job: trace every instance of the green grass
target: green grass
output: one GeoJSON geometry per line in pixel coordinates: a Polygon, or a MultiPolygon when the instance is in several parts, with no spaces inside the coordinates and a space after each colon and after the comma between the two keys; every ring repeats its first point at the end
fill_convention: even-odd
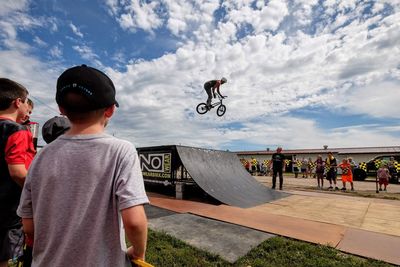
{"type": "Polygon", "coordinates": [[[190,246],[179,240],[164,233],[149,230],[148,241],[148,246],[146,256],[146,261],[158,267],[168,266],[186,266],[190,267],[203,266],[241,266],[245,267],[284,266],[308,266],[312,267],[319,266],[323,267],[336,266],[369,266],[373,267],[384,266],[392,266],[392,265],[379,261],[348,255],[328,246],[316,245],[305,242],[293,240],[288,238],[278,237],[270,238],[252,250],[246,255],[233,264],[228,263],[218,256],[198,249],[190,246]]]}
{"type": "Polygon", "coordinates": [[[190,246],[179,240],[164,233],[149,230],[148,239],[148,243],[146,255],[146,261],[158,267],[167,266],[191,266],[229,266],[229,263],[226,262],[218,256],[198,249],[190,246]]]}

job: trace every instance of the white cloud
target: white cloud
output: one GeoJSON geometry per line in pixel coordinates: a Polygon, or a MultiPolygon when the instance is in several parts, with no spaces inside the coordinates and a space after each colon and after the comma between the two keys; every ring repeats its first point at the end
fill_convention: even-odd
{"type": "MultiPolygon", "coordinates": [[[[400,113],[395,102],[399,99],[400,74],[398,57],[400,41],[400,18],[397,6],[393,8],[393,14],[374,14],[363,16],[362,11],[365,3],[361,1],[322,1],[326,9],[324,14],[316,13],[317,0],[273,1],[228,0],[221,2],[211,0],[185,1],[181,0],[145,1],[128,1],[106,0],[107,8],[123,29],[134,32],[141,28],[155,38],[159,29],[168,30],[178,41],[176,51],[169,51],[158,58],[147,60],[129,59],[129,53],[122,48],[105,52],[122,67],[118,70],[105,66],[96,47],[84,40],[83,44],[71,46],[81,57],[109,74],[117,87],[117,98],[121,105],[107,130],[117,136],[129,139],[141,146],[171,144],[181,144],[216,148],[227,147],[235,141],[254,143],[264,148],[266,144],[281,144],[285,147],[321,147],[328,138],[330,147],[392,145],[398,143],[398,127],[390,125],[361,125],[324,129],[313,118],[288,117],[291,112],[313,107],[327,109],[336,114],[351,115],[363,115],[380,120],[398,118],[400,113]],[[228,83],[221,87],[222,93],[229,96],[225,101],[227,112],[224,117],[217,117],[214,110],[202,116],[195,112],[196,105],[207,98],[202,85],[206,80],[228,77],[228,83]]],[[[0,36],[5,51],[0,51],[0,73],[22,81],[30,86],[34,94],[53,104],[54,82],[62,69],[56,66],[51,66],[30,55],[31,44],[22,42],[19,38],[19,29],[27,30],[37,27],[54,25],[57,32],[57,20],[33,19],[24,13],[24,18],[13,21],[6,19],[0,21],[0,36]],[[38,70],[42,71],[42,77],[32,77],[38,70]],[[43,88],[40,83],[41,79],[47,81],[43,88]],[[17,66],[24,66],[22,71],[17,66]]],[[[52,45],[49,53],[54,57],[64,57],[67,50],[61,45],[52,45]]],[[[86,37],[75,25],[70,23],[70,27],[78,37],[86,37]]],[[[372,10],[380,13],[383,8],[376,4],[372,10]]],[[[39,107],[39,112],[47,107],[39,107]]]]}
{"type": "Polygon", "coordinates": [[[78,27],[77,27],[71,22],[69,25],[75,35],[81,38],[85,37],[84,36],[82,32],[80,31],[78,27]]]}
{"type": "Polygon", "coordinates": [[[118,2],[120,1],[116,0],[105,0],[105,3],[107,7],[110,14],[110,15],[114,16],[114,15],[118,14],[119,9],[118,2]]]}
{"type": "Polygon", "coordinates": [[[282,1],[277,0],[273,0],[268,2],[267,6],[261,9],[259,16],[260,20],[256,22],[254,26],[255,26],[256,32],[261,32],[267,30],[275,30],[277,29],[279,25],[288,13],[288,10],[286,5],[287,4],[282,1]]]}
{"type": "Polygon", "coordinates": [[[53,17],[49,17],[48,19],[47,17],[47,24],[49,25],[48,27],[50,30],[50,32],[54,33],[58,31],[58,23],[57,19],[53,17]]]}
{"type": "Polygon", "coordinates": [[[275,31],[288,13],[288,11],[285,1],[273,0],[269,1],[267,5],[263,5],[262,2],[259,2],[258,9],[253,9],[251,6],[252,2],[242,3],[240,5],[234,4],[230,1],[222,3],[228,10],[227,18],[233,23],[237,24],[240,27],[247,24],[251,25],[256,33],[260,33],[267,30],[275,31]]]}
{"type": "Polygon", "coordinates": [[[360,86],[353,88],[349,88],[343,95],[339,96],[335,104],[336,108],[343,108],[346,112],[355,113],[367,114],[372,117],[379,117],[400,119],[400,107],[399,102],[400,98],[399,81],[396,82],[392,81],[381,81],[379,82],[374,82],[365,86],[360,86]]]}
{"type": "Polygon", "coordinates": [[[84,59],[90,62],[92,62],[93,65],[99,68],[103,68],[103,65],[99,59],[99,56],[94,52],[92,48],[86,45],[74,45],[76,46],[72,46],[73,50],[74,50],[79,53],[80,56],[84,59]]]}
{"type": "MultiPolygon", "coordinates": [[[[109,70],[119,89],[118,93],[122,100],[121,113],[136,111],[126,120],[142,129],[135,134],[145,145],[184,142],[197,142],[205,145],[223,146],[219,143],[221,139],[228,141],[253,139],[260,140],[268,138],[271,142],[292,146],[314,147],[317,140],[331,139],[331,145],[376,145],[376,139],[383,145],[394,144],[393,132],[382,132],[377,128],[359,127],[331,130],[322,130],[311,120],[292,118],[281,115],[292,111],[315,106],[343,110],[345,114],[366,114],[384,118],[393,117],[393,113],[400,114],[395,105],[385,110],[385,105],[376,105],[372,108],[356,98],[361,94],[373,95],[374,81],[379,80],[384,83],[390,73],[394,79],[399,61],[393,55],[397,49],[397,14],[386,17],[382,22],[378,16],[356,21],[343,26],[343,22],[332,22],[314,36],[299,31],[287,35],[282,31],[272,35],[264,30],[276,30],[282,20],[289,15],[285,4],[272,1],[264,7],[263,2],[257,2],[257,9],[252,9],[247,1],[238,2],[224,1],[223,5],[227,10],[226,18],[210,31],[209,19],[202,22],[195,33],[198,41],[190,40],[183,42],[176,52],[148,62],[137,62],[128,66],[127,71],[122,73],[109,70]],[[201,116],[194,113],[195,106],[206,98],[202,86],[207,79],[218,78],[228,76],[229,83],[222,86],[222,93],[230,96],[226,102],[228,109],[225,117],[219,118],[213,113],[201,116]],[[250,23],[256,31],[238,39],[236,34],[242,23],[250,23]],[[227,125],[255,120],[255,118],[266,118],[260,121],[247,123],[245,128],[224,130],[227,125]],[[267,20],[257,20],[255,14],[260,18],[268,12],[274,23],[267,20]],[[299,128],[304,129],[296,138],[291,137],[299,128]],[[374,30],[369,28],[373,23],[380,26],[374,30]],[[203,141],[194,141],[192,135],[198,136],[203,141]],[[222,133],[223,138],[212,138],[222,133]],[[356,136],[350,139],[347,135],[356,136]]],[[[328,3],[326,7],[351,8],[355,11],[342,20],[354,17],[359,8],[349,3],[328,3]]],[[[183,19],[195,6],[182,5],[174,11],[183,19]]],[[[172,33],[184,32],[190,20],[181,19],[172,33]]],[[[311,16],[311,3],[301,2],[307,10],[302,16],[311,16]]],[[[393,80],[390,91],[394,96],[400,81],[393,80]]],[[[395,100],[385,99],[391,103],[395,100]]]]}
{"type": "Polygon", "coordinates": [[[25,11],[28,7],[29,0],[3,0],[1,1],[0,2],[0,16],[6,15],[7,14],[18,11],[25,11]]]}
{"type": "MultiPolygon", "coordinates": [[[[162,20],[157,13],[157,9],[159,5],[156,1],[150,2],[144,2],[137,0],[130,0],[128,4],[124,6],[124,10],[118,19],[118,21],[123,29],[134,31],[141,29],[145,31],[151,32],[162,25],[162,20]]],[[[115,12],[116,10],[115,6],[111,5],[111,6],[115,12]]]]}
{"type": "Polygon", "coordinates": [[[6,0],[0,2],[0,14],[1,18],[0,23],[0,42],[8,49],[23,51],[27,52],[26,51],[30,49],[29,45],[23,42],[18,39],[18,31],[23,30],[27,31],[36,28],[41,27],[47,22],[42,18],[35,18],[24,13],[28,9],[29,3],[28,1],[20,1],[22,0],[12,1],[6,0]]]}
{"type": "Polygon", "coordinates": [[[301,27],[307,26],[308,25],[312,22],[313,18],[312,14],[313,10],[312,10],[315,5],[318,4],[318,0],[295,0],[292,7],[293,9],[292,13],[293,15],[294,20],[295,19],[297,24],[301,27]]]}
{"type": "Polygon", "coordinates": [[[57,106],[54,100],[55,94],[55,82],[61,71],[60,67],[49,62],[45,62],[30,55],[27,55],[18,51],[2,50],[0,53],[0,74],[1,77],[6,77],[20,83],[25,86],[28,90],[31,98],[35,104],[35,107],[32,114],[32,120],[39,123],[41,125],[50,118],[59,114],[57,106]]]}
{"type": "Polygon", "coordinates": [[[49,51],[49,53],[52,57],[57,58],[61,58],[63,54],[62,50],[59,46],[55,45],[57,46],[53,46],[49,51]]]}
{"type": "Polygon", "coordinates": [[[166,7],[167,19],[167,27],[171,32],[173,34],[182,38],[185,38],[191,35],[193,31],[197,31],[199,27],[203,27],[209,29],[214,20],[213,13],[218,9],[219,5],[218,1],[206,0],[193,1],[177,0],[165,0],[164,3],[166,7]]]}
{"type": "Polygon", "coordinates": [[[115,61],[119,63],[125,63],[127,61],[126,58],[126,57],[123,51],[118,51],[114,53],[111,58],[115,61]]]}
{"type": "Polygon", "coordinates": [[[35,44],[36,44],[40,47],[46,47],[49,45],[37,36],[35,36],[33,40],[35,44]]]}
{"type": "Polygon", "coordinates": [[[302,119],[294,117],[280,116],[274,116],[265,119],[264,123],[255,123],[251,122],[243,124],[243,128],[239,131],[232,130],[227,132],[221,136],[220,140],[246,140],[254,146],[257,146],[264,150],[266,146],[283,145],[284,148],[321,148],[325,144],[331,147],[353,147],[376,146],[393,146],[398,145],[398,137],[392,133],[397,129],[388,128],[377,125],[355,125],[347,127],[330,129],[322,129],[311,119],[302,119]]]}

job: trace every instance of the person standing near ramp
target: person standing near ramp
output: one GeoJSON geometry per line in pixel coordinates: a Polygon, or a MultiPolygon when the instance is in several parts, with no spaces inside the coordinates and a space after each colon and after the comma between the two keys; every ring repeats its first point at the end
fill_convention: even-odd
{"type": "Polygon", "coordinates": [[[330,184],[328,190],[333,190],[333,183],[335,187],[335,190],[339,190],[339,188],[337,186],[337,162],[335,157],[334,157],[332,152],[328,152],[328,156],[325,162],[325,165],[327,170],[326,177],[330,184]]]}
{"type": "Polygon", "coordinates": [[[283,177],[284,159],[284,155],[280,152],[282,152],[282,148],[280,147],[278,147],[276,151],[272,156],[271,162],[273,171],[272,184],[272,189],[275,189],[276,187],[276,178],[279,173],[279,189],[282,190],[283,184],[283,177]]]}

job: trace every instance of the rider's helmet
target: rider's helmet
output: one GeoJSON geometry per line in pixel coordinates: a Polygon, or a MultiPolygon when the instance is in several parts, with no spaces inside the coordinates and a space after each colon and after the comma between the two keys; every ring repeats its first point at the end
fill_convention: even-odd
{"type": "Polygon", "coordinates": [[[228,80],[224,77],[222,77],[221,80],[222,83],[226,83],[227,81],[228,80]]]}

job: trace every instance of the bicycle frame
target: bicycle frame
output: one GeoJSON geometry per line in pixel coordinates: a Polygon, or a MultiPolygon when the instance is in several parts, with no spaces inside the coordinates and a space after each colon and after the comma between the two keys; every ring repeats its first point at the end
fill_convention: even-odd
{"type": "Polygon", "coordinates": [[[217,106],[222,105],[222,103],[223,97],[222,99],[219,95],[218,97],[219,101],[211,104],[211,108],[213,108],[217,106]]]}
{"type": "Polygon", "coordinates": [[[201,115],[206,113],[215,107],[219,107],[217,109],[217,115],[221,117],[222,116],[224,115],[226,110],[226,106],[224,104],[223,106],[223,101],[222,101],[224,97],[220,97],[218,94],[219,101],[211,104],[210,107],[207,108],[207,104],[203,102],[203,103],[198,104],[196,108],[197,113],[201,114],[201,115]]]}

